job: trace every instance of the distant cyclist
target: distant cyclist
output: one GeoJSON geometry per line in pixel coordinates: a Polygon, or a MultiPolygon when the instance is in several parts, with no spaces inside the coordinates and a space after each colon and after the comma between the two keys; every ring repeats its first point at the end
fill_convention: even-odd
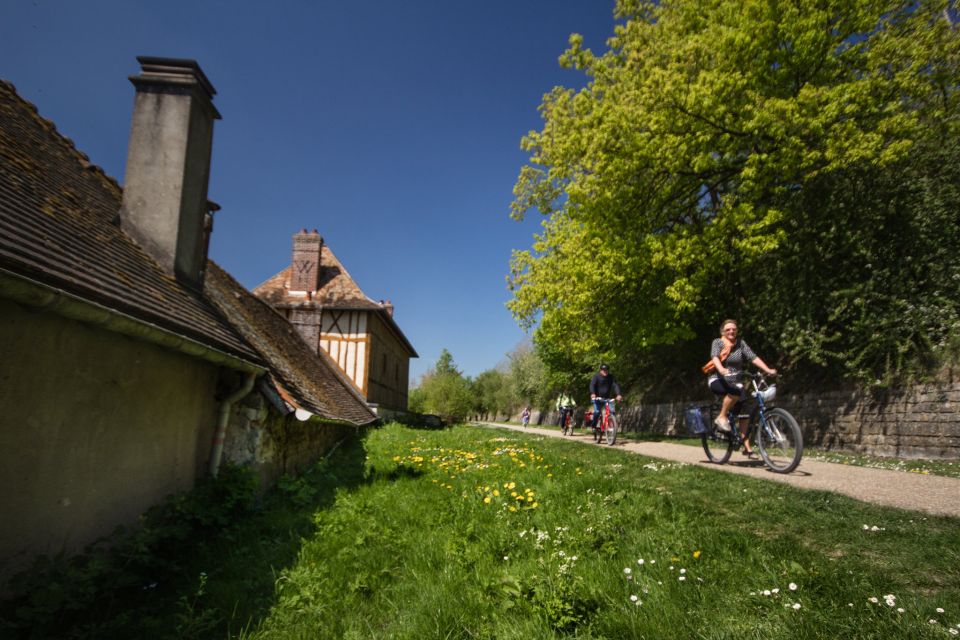
{"type": "Polygon", "coordinates": [[[596,426],[601,414],[603,407],[603,403],[600,399],[608,400],[611,399],[622,400],[621,390],[606,364],[601,364],[598,373],[593,376],[590,383],[590,397],[594,407],[593,417],[590,426],[592,428],[596,426]]]}
{"type": "Polygon", "coordinates": [[[555,407],[559,414],[558,422],[558,426],[563,426],[568,416],[572,416],[573,409],[576,404],[572,397],[570,397],[564,390],[557,399],[555,407]]]}

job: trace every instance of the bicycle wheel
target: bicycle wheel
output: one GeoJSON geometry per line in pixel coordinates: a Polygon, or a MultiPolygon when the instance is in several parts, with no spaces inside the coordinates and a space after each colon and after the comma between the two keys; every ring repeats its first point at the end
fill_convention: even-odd
{"type": "Polygon", "coordinates": [[[789,412],[779,407],[766,412],[766,424],[761,423],[756,425],[758,430],[757,442],[761,456],[768,467],[776,473],[789,473],[797,467],[802,457],[803,447],[802,433],[796,420],[789,412]]]}
{"type": "Polygon", "coordinates": [[[728,461],[732,453],[734,446],[729,433],[721,432],[711,423],[706,433],[701,436],[703,448],[709,460],[714,463],[719,464],[723,464],[728,461]]]}
{"type": "Polygon", "coordinates": [[[605,437],[607,445],[612,445],[615,443],[617,435],[618,425],[617,417],[612,413],[608,418],[608,422],[605,431],[605,437]]]}

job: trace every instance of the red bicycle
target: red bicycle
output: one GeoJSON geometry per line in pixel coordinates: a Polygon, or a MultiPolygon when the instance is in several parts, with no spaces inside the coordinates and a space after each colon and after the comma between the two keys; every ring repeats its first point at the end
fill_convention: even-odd
{"type": "Polygon", "coordinates": [[[604,440],[608,445],[613,445],[616,440],[618,428],[618,421],[615,412],[615,399],[597,398],[597,401],[604,403],[604,408],[599,419],[593,429],[594,440],[597,444],[604,440]]]}

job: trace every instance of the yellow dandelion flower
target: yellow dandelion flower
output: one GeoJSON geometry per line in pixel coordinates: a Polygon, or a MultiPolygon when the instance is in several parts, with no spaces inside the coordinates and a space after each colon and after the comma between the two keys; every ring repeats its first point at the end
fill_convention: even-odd
{"type": "Polygon", "coordinates": [[[514,506],[510,506],[509,509],[510,512],[516,512],[517,510],[518,509],[514,506]]]}
{"type": "Polygon", "coordinates": [[[508,487],[506,488],[510,489],[514,489],[516,486],[515,482],[510,482],[508,487]]]}
{"type": "Polygon", "coordinates": [[[553,477],[553,474],[552,473],[548,473],[547,476],[549,478],[553,477]]]}
{"type": "Polygon", "coordinates": [[[526,498],[522,495],[515,495],[515,499],[519,501],[524,501],[525,499],[526,498]]]}
{"type": "Polygon", "coordinates": [[[533,502],[532,505],[529,506],[532,508],[536,508],[540,505],[539,504],[538,502],[533,502]]]}
{"type": "Polygon", "coordinates": [[[700,557],[702,551],[698,550],[693,553],[693,557],[696,559],[700,557]]]}
{"type": "Polygon", "coordinates": [[[493,494],[495,497],[499,497],[500,495],[500,494],[499,490],[495,490],[494,489],[493,494]]]}
{"type": "Polygon", "coordinates": [[[486,504],[490,504],[491,500],[491,498],[490,496],[486,496],[483,501],[486,504]]]}

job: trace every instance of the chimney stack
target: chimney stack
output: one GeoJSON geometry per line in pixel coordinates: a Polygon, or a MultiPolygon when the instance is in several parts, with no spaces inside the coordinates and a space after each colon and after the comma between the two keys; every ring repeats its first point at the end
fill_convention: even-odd
{"type": "Polygon", "coordinates": [[[136,91],[121,210],[121,227],[158,261],[165,271],[187,285],[197,289],[201,288],[206,260],[205,226],[210,208],[207,199],[214,121],[221,117],[212,102],[215,91],[195,60],[148,57],[137,57],[142,69],[140,75],[130,77],[136,91]]]}
{"type": "Polygon", "coordinates": [[[304,229],[293,236],[293,254],[291,268],[290,292],[314,292],[318,289],[319,283],[320,257],[323,240],[315,228],[310,234],[304,229]]]}

